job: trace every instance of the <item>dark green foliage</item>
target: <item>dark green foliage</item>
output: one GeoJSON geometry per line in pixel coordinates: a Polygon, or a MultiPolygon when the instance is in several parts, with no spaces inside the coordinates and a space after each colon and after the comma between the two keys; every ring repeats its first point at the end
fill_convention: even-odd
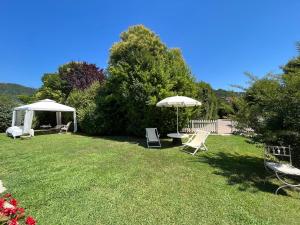
{"type": "Polygon", "coordinates": [[[18,104],[14,98],[4,95],[0,95],[0,132],[4,132],[7,128],[11,126],[12,113],[14,106],[15,108],[18,104]]]}
{"type": "Polygon", "coordinates": [[[99,119],[98,118],[101,111],[101,109],[97,110],[96,99],[99,94],[99,92],[101,88],[100,84],[98,82],[94,82],[90,87],[84,90],[74,90],[70,93],[66,103],[67,104],[75,108],[76,108],[77,112],[78,130],[83,132],[89,134],[93,135],[98,133],[101,131],[99,131],[101,127],[101,123],[98,123],[99,119]]]}
{"type": "Polygon", "coordinates": [[[244,107],[243,111],[237,114],[237,118],[239,122],[254,129],[260,139],[267,144],[288,145],[292,146],[295,152],[294,159],[294,164],[300,166],[300,56],[288,62],[283,68],[283,74],[276,76],[269,75],[261,79],[255,80],[252,81],[252,85],[247,90],[244,96],[240,102],[244,107]]]}
{"type": "Polygon", "coordinates": [[[219,100],[218,105],[218,117],[224,119],[229,118],[234,114],[234,110],[232,104],[232,100],[229,101],[219,100]]]}
{"type": "MultiPolygon", "coordinates": [[[[110,51],[110,56],[108,70],[109,75],[102,96],[98,101],[99,107],[102,111],[103,127],[102,132],[110,134],[119,134],[144,135],[144,131],[145,127],[158,127],[161,133],[175,130],[176,124],[175,110],[170,108],[160,108],[156,107],[156,103],[166,97],[177,95],[184,95],[192,97],[196,97],[196,90],[194,80],[189,69],[183,60],[182,55],[179,49],[168,49],[161,41],[158,36],[148,29],[143,26],[133,26],[121,34],[121,41],[113,45],[110,51]]],[[[180,109],[180,124],[183,125],[186,121],[190,110],[180,109]]]]}
{"type": "Polygon", "coordinates": [[[204,82],[200,82],[198,83],[197,84],[197,98],[200,102],[201,100],[202,105],[201,107],[197,107],[195,117],[195,119],[207,119],[209,120],[218,118],[218,100],[215,93],[209,84],[204,82]]]}
{"type": "Polygon", "coordinates": [[[42,80],[43,84],[41,88],[39,89],[35,95],[35,98],[39,100],[42,99],[51,99],[62,103],[64,102],[66,98],[66,94],[62,92],[62,81],[58,73],[47,73],[43,75],[42,80]]]}
{"type": "Polygon", "coordinates": [[[231,118],[235,113],[235,101],[238,97],[242,96],[243,92],[230,91],[222,89],[218,89],[214,91],[218,99],[218,104],[217,113],[219,118],[231,118]]]}

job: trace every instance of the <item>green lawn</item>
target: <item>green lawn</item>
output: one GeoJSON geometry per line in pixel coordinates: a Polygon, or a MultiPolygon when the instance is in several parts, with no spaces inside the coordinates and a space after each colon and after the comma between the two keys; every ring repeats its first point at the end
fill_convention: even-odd
{"type": "Polygon", "coordinates": [[[299,193],[289,191],[277,196],[273,193],[278,186],[276,180],[264,182],[265,173],[263,165],[262,152],[256,145],[248,143],[245,138],[234,136],[209,136],[207,143],[209,152],[200,152],[194,157],[188,154],[181,152],[179,147],[172,147],[169,141],[162,142],[166,148],[149,150],[144,147],[144,140],[123,137],[115,138],[99,138],[77,135],[61,135],[57,134],[37,136],[29,140],[11,139],[0,133],[0,178],[8,189],[16,197],[32,216],[37,218],[38,224],[45,225],[128,224],[273,224],[299,224],[300,218],[300,204],[299,193]]]}

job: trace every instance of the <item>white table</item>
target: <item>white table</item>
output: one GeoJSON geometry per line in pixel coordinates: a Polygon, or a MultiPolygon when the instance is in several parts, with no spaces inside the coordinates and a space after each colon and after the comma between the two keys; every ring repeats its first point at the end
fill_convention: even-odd
{"type": "Polygon", "coordinates": [[[49,125],[41,125],[40,128],[45,129],[50,129],[51,127],[50,123],[49,125]]]}
{"type": "Polygon", "coordinates": [[[167,135],[167,136],[173,139],[173,143],[176,144],[182,144],[182,140],[181,139],[190,137],[189,136],[188,134],[180,133],[170,133],[168,134],[167,135]]]}

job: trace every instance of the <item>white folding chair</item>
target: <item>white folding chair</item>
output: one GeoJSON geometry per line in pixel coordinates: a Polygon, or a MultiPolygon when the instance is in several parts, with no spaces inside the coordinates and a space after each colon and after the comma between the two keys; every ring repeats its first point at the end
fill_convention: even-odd
{"type": "Polygon", "coordinates": [[[183,150],[188,153],[194,155],[198,152],[199,149],[206,151],[208,150],[208,149],[205,144],[205,142],[210,133],[210,132],[205,131],[201,130],[198,130],[191,136],[187,142],[183,144],[183,150]],[[186,151],[187,148],[191,148],[196,149],[192,152],[186,151]]]}
{"type": "Polygon", "coordinates": [[[148,148],[153,147],[161,147],[161,145],[159,137],[160,136],[158,132],[157,128],[146,128],[146,132],[147,146],[148,148]]]}
{"type": "Polygon", "coordinates": [[[60,129],[61,134],[64,130],[66,134],[67,133],[72,122],[68,122],[67,125],[62,125],[60,129]]]}
{"type": "Polygon", "coordinates": [[[274,173],[278,180],[282,182],[284,184],[277,188],[277,189],[274,194],[277,194],[279,190],[284,188],[287,187],[295,189],[300,190],[300,183],[291,183],[291,180],[286,178],[296,177],[294,176],[300,176],[300,169],[297,168],[292,165],[292,150],[289,145],[288,147],[284,146],[267,146],[265,147],[264,156],[264,165],[267,171],[274,173]]]}

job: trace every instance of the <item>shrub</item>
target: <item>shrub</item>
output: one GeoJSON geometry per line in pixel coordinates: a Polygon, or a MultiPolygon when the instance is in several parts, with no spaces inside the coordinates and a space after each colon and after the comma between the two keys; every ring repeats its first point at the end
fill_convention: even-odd
{"type": "Polygon", "coordinates": [[[0,132],[4,132],[7,128],[11,126],[12,118],[12,114],[13,108],[17,106],[19,104],[12,98],[4,95],[0,95],[0,132]]]}
{"type": "Polygon", "coordinates": [[[261,79],[254,79],[251,86],[246,91],[244,96],[241,101],[243,108],[242,113],[237,113],[237,118],[241,123],[254,129],[261,141],[262,141],[268,144],[283,145],[291,145],[294,150],[293,160],[294,164],[300,167],[300,87],[300,56],[288,62],[283,68],[283,74],[277,76],[269,75],[261,79]]]}
{"type": "Polygon", "coordinates": [[[202,106],[196,108],[196,115],[195,113],[196,119],[202,118],[200,119],[207,119],[209,120],[218,118],[218,101],[216,95],[211,87],[208,83],[203,82],[199,82],[198,84],[197,82],[197,99],[202,102],[202,106]]]}
{"type": "Polygon", "coordinates": [[[84,90],[73,90],[70,94],[66,102],[69,105],[75,108],[76,108],[77,114],[78,128],[79,130],[88,134],[95,134],[99,133],[99,130],[101,126],[101,123],[98,123],[97,117],[99,117],[99,113],[102,111],[97,111],[96,100],[97,97],[100,90],[101,86],[98,82],[94,82],[90,87],[84,90]]]}

